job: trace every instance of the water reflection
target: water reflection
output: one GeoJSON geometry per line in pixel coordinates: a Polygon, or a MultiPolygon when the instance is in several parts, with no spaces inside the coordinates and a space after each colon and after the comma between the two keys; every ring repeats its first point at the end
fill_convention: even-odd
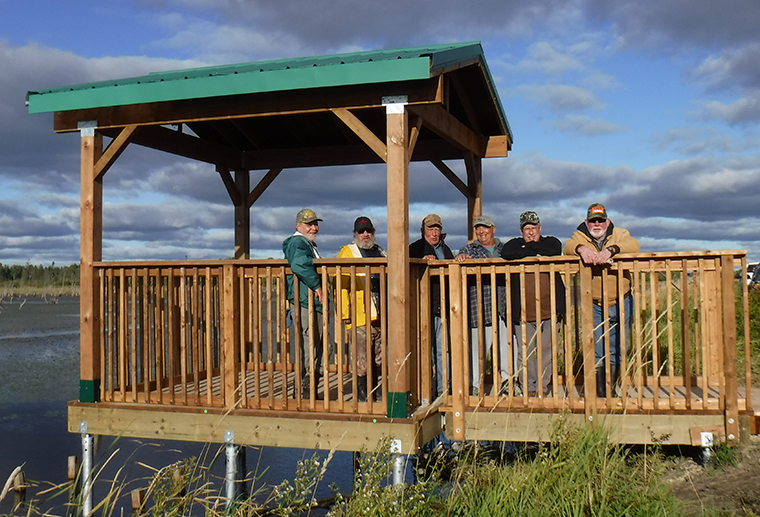
{"type": "MultiPolygon", "coordinates": [[[[61,484],[67,480],[67,457],[81,454],[80,435],[67,433],[67,401],[78,398],[79,372],[79,304],[77,298],[60,298],[57,304],[48,304],[39,299],[0,304],[0,487],[16,466],[22,465],[27,479],[61,484]]],[[[192,456],[200,458],[211,467],[212,478],[219,481],[224,475],[223,455],[214,460],[221,445],[156,440],[152,441],[104,437],[95,458],[95,464],[103,464],[114,452],[118,451],[99,478],[102,486],[96,486],[95,499],[107,492],[106,480],[114,478],[120,468],[125,467],[121,473],[128,485],[122,506],[126,515],[130,513],[129,490],[146,486],[152,467],[156,469],[192,456]]],[[[298,460],[310,458],[313,451],[300,449],[247,448],[247,470],[258,473],[261,483],[275,485],[286,479],[293,479],[298,460]]],[[[317,498],[330,495],[329,483],[333,482],[344,492],[350,491],[352,482],[352,454],[336,453],[327,472],[327,479],[319,486],[317,498]]],[[[0,513],[11,511],[12,495],[0,504],[0,513]]],[[[47,506],[60,508],[66,501],[59,500],[47,506]]],[[[322,459],[328,455],[325,451],[320,453],[322,459]]],[[[32,490],[27,498],[37,491],[32,490]]]]}

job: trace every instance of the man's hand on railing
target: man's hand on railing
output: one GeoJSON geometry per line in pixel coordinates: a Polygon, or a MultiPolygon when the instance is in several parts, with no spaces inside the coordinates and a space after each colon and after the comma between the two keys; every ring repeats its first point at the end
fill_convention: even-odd
{"type": "Polygon", "coordinates": [[[584,264],[589,265],[600,265],[611,262],[612,252],[607,248],[604,249],[598,252],[585,245],[581,245],[576,249],[584,264]]]}
{"type": "Polygon", "coordinates": [[[460,254],[455,257],[455,260],[459,263],[463,262],[464,260],[469,259],[472,257],[466,254],[460,254]]]}

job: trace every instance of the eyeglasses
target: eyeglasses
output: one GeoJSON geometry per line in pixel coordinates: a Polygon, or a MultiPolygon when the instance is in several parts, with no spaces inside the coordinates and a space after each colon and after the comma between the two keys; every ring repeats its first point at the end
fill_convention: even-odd
{"type": "Polygon", "coordinates": [[[604,219],[600,219],[596,218],[594,219],[590,219],[588,222],[591,224],[603,224],[607,221],[604,219]]]}
{"type": "Polygon", "coordinates": [[[363,234],[365,233],[372,234],[376,233],[374,229],[370,229],[366,228],[357,232],[357,234],[363,234]]]}

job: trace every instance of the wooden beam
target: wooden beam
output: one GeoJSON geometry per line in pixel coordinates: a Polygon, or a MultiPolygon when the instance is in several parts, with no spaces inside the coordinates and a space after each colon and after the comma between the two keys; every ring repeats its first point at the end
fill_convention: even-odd
{"type": "Polygon", "coordinates": [[[298,114],[330,111],[335,108],[358,109],[374,108],[383,109],[381,102],[382,96],[400,93],[407,95],[409,103],[419,103],[438,102],[439,90],[439,77],[423,80],[344,86],[309,90],[284,91],[162,102],[54,112],[54,131],[59,132],[76,131],[81,120],[97,120],[99,129],[122,127],[132,124],[145,125],[175,124],[188,122],[298,114]]]}
{"type": "MultiPolygon", "coordinates": [[[[726,401],[725,414],[725,424],[727,443],[732,446],[739,443],[738,387],[737,370],[737,344],[735,287],[733,261],[733,256],[726,255],[721,258],[722,290],[723,344],[723,353],[725,385],[725,397],[726,401]]],[[[740,282],[745,283],[744,276],[740,282]]]]}
{"type": "Polygon", "coordinates": [[[247,195],[247,203],[248,207],[252,206],[284,168],[275,168],[269,170],[252,191],[247,195]]]}
{"type": "Polygon", "coordinates": [[[470,193],[469,188],[446,164],[442,160],[434,159],[430,161],[465,197],[470,198],[470,193]]]}
{"type": "Polygon", "coordinates": [[[484,156],[487,148],[487,139],[476,134],[448,112],[441,105],[417,105],[409,107],[410,111],[422,117],[426,126],[448,141],[462,149],[471,152],[477,156],[484,156]]]}
{"type": "Polygon", "coordinates": [[[488,158],[499,157],[506,157],[511,147],[511,141],[507,135],[496,135],[488,138],[486,153],[484,157],[488,158]]]}
{"type": "Polygon", "coordinates": [[[345,415],[335,418],[323,413],[288,415],[247,411],[224,412],[212,409],[206,412],[193,408],[171,408],[167,410],[154,404],[149,408],[120,407],[114,404],[70,404],[68,408],[68,430],[72,433],[79,433],[79,422],[86,420],[90,434],[131,438],[189,441],[201,443],[224,443],[224,431],[233,431],[236,445],[348,451],[373,450],[379,441],[390,436],[401,440],[403,454],[415,454],[418,448],[442,432],[440,414],[434,411],[424,419],[409,419],[361,418],[354,415],[345,415]]]}
{"type": "Polygon", "coordinates": [[[104,153],[98,160],[94,168],[94,175],[99,181],[126,148],[129,143],[131,138],[138,126],[133,124],[123,128],[119,134],[108,146],[104,153]]]}
{"type": "Polygon", "coordinates": [[[346,109],[340,108],[330,110],[369,147],[379,158],[385,161],[387,156],[386,145],[352,113],[346,109]]]}
{"type": "Polygon", "coordinates": [[[242,200],[235,184],[235,181],[232,176],[229,169],[225,167],[221,166],[217,166],[216,170],[219,174],[223,182],[232,202],[234,206],[238,206],[242,204],[242,200]]]}

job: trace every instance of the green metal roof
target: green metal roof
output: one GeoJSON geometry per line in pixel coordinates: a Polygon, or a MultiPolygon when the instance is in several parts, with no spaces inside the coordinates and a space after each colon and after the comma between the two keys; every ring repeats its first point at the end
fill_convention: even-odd
{"type": "Polygon", "coordinates": [[[422,79],[429,78],[442,68],[475,60],[481,63],[495,103],[507,129],[508,124],[487,66],[480,42],[460,43],[352,53],[218,66],[148,74],[144,76],[68,86],[27,92],[28,113],[42,113],[233,95],[422,79]]]}

